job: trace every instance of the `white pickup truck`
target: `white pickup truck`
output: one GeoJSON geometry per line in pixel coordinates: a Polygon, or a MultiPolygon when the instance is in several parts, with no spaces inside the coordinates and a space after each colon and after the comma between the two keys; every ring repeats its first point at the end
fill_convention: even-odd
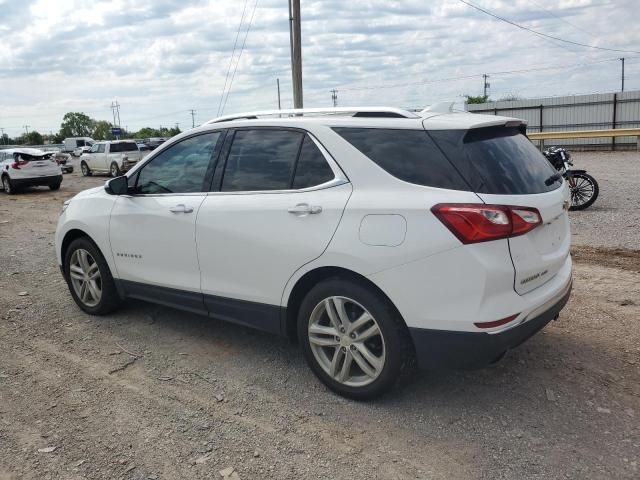
{"type": "Polygon", "coordinates": [[[149,152],[141,152],[134,141],[122,140],[124,141],[106,141],[93,143],[90,152],[81,154],[80,163],[81,171],[84,176],[89,176],[95,173],[107,173],[114,177],[119,176],[131,168],[149,152]]]}

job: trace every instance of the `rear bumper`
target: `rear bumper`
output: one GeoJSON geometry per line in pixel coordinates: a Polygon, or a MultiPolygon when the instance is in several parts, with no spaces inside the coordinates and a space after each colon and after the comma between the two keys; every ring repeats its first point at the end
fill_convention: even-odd
{"type": "Polygon", "coordinates": [[[57,184],[62,182],[63,178],[62,174],[57,175],[40,177],[26,178],[11,178],[11,184],[15,187],[13,188],[18,188],[30,186],[37,186],[52,185],[57,184]]]}
{"type": "Polygon", "coordinates": [[[419,367],[427,369],[467,369],[480,368],[494,362],[499,359],[508,351],[520,345],[544,327],[552,320],[556,318],[569,299],[572,285],[570,282],[559,298],[554,299],[543,311],[521,324],[497,333],[451,331],[414,328],[408,328],[414,343],[419,367]]]}

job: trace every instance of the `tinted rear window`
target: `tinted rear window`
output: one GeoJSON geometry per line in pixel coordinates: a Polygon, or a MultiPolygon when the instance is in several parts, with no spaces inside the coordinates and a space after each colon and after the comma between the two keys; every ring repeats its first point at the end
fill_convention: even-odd
{"type": "Polygon", "coordinates": [[[562,182],[546,182],[556,172],[546,159],[518,128],[490,127],[467,130],[433,130],[428,133],[461,173],[476,193],[512,195],[544,193],[558,188],[562,182]]]}
{"type": "Polygon", "coordinates": [[[303,142],[296,167],[294,180],[292,189],[301,189],[316,186],[328,182],[334,178],[334,174],[323,155],[318,148],[310,138],[306,136],[303,142]]]}
{"type": "Polygon", "coordinates": [[[132,151],[137,151],[138,149],[137,145],[135,143],[131,142],[127,142],[125,143],[114,143],[110,145],[110,152],[112,153],[132,151]]]}
{"type": "Polygon", "coordinates": [[[443,154],[424,130],[379,129],[375,128],[334,128],[335,131],[361,152],[386,171],[398,179],[415,184],[440,188],[460,190],[469,190],[469,186],[443,154]]]}

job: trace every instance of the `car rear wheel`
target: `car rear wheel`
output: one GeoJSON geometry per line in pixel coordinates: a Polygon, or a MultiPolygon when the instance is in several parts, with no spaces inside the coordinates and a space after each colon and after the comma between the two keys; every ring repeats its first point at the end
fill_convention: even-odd
{"type": "Polygon", "coordinates": [[[91,176],[92,173],[91,172],[85,161],[81,162],[81,172],[83,176],[91,176]]]}
{"type": "Polygon", "coordinates": [[[10,195],[15,193],[15,190],[10,179],[9,179],[8,175],[4,175],[2,178],[2,182],[3,188],[5,193],[10,195]]]}
{"type": "Polygon", "coordinates": [[[50,190],[55,191],[60,189],[61,183],[57,183],[49,185],[50,190]]]}
{"type": "Polygon", "coordinates": [[[112,162],[111,166],[110,167],[110,173],[111,177],[115,177],[113,178],[120,176],[120,170],[116,162],[112,162]]]}
{"type": "Polygon", "coordinates": [[[298,334],[306,361],[319,379],[333,391],[346,397],[361,400],[375,398],[392,388],[409,362],[411,350],[404,323],[392,305],[377,292],[360,283],[336,278],[321,282],[308,293],[301,305],[298,318],[298,334]]]}
{"type": "Polygon", "coordinates": [[[95,315],[104,315],[114,310],[121,303],[121,299],[118,295],[112,275],[104,257],[94,243],[84,236],[72,242],[65,253],[64,268],[66,279],[72,296],[77,305],[86,312],[95,315]]]}

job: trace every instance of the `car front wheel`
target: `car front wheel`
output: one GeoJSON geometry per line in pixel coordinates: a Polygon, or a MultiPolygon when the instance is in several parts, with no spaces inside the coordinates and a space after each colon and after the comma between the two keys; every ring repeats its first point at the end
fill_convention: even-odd
{"type": "Polygon", "coordinates": [[[91,172],[85,161],[81,162],[81,172],[83,176],[91,176],[91,172]]]}
{"type": "Polygon", "coordinates": [[[389,302],[372,289],[358,282],[335,278],[321,282],[308,293],[300,307],[298,321],[298,334],[306,361],[319,379],[332,390],[343,396],[360,400],[375,398],[392,388],[409,362],[411,350],[404,323],[397,312],[389,302]]]}
{"type": "Polygon", "coordinates": [[[15,193],[12,183],[7,174],[2,177],[2,182],[3,188],[5,193],[10,195],[15,193]]]}
{"type": "Polygon", "coordinates": [[[65,254],[64,271],[71,295],[78,306],[86,312],[95,315],[104,315],[114,310],[120,304],[121,300],[117,292],[114,281],[107,263],[103,256],[95,244],[86,237],[82,237],[73,241],[69,246],[65,254]]]}

